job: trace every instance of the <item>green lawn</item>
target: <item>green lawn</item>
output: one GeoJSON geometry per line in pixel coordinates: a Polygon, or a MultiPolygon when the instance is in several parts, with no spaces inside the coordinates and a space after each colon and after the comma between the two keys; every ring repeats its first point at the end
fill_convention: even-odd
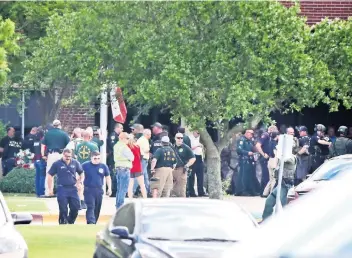
{"type": "Polygon", "coordinates": [[[73,225],[51,226],[27,226],[17,226],[17,228],[23,235],[27,243],[29,250],[29,257],[42,258],[92,258],[94,253],[96,233],[101,230],[104,226],[100,225],[73,225]]]}
{"type": "Polygon", "coordinates": [[[39,199],[35,197],[17,196],[12,196],[6,195],[5,197],[4,195],[7,204],[11,212],[47,212],[48,210],[44,200],[39,199]]]}

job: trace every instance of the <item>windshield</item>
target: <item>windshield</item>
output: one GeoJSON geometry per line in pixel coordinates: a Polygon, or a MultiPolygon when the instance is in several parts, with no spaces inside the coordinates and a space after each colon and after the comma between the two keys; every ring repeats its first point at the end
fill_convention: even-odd
{"type": "Polygon", "coordinates": [[[153,239],[170,240],[195,240],[206,241],[210,239],[217,240],[237,241],[256,227],[255,223],[251,220],[245,212],[238,208],[233,209],[220,207],[220,209],[216,207],[212,208],[207,205],[205,206],[197,205],[191,207],[187,206],[179,207],[174,207],[170,206],[164,207],[144,207],[142,213],[142,230],[143,236],[153,239]]]}
{"type": "Polygon", "coordinates": [[[322,164],[312,175],[309,179],[314,181],[329,180],[336,176],[337,174],[343,170],[350,169],[352,169],[352,164],[351,160],[347,159],[337,159],[335,160],[330,160],[322,164]]]}

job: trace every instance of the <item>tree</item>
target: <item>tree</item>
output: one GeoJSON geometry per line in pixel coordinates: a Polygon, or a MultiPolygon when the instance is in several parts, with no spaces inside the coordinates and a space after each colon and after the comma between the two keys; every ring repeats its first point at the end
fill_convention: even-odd
{"type": "Polygon", "coordinates": [[[287,112],[317,105],[320,101],[329,102],[324,92],[334,87],[334,82],[330,75],[324,62],[320,61],[315,62],[306,52],[306,43],[309,38],[309,29],[305,24],[305,20],[298,15],[298,7],[287,8],[276,2],[174,2],[160,3],[156,2],[132,3],[99,3],[62,16],[52,16],[47,31],[47,36],[42,39],[31,60],[26,63],[28,81],[40,80],[46,83],[67,79],[75,85],[77,91],[72,100],[86,103],[97,98],[101,90],[101,84],[111,81],[116,81],[123,87],[129,103],[137,105],[157,106],[169,109],[175,121],[184,117],[192,128],[199,129],[207,151],[207,165],[210,198],[221,198],[220,161],[220,154],[232,134],[241,130],[246,126],[255,126],[260,120],[269,120],[271,111],[287,112]],[[220,140],[215,143],[206,130],[206,124],[210,124],[220,132],[220,140]]]}
{"type": "Polygon", "coordinates": [[[351,99],[352,95],[352,72],[351,74],[352,66],[352,50],[350,40],[352,36],[352,18],[348,20],[336,20],[332,21],[327,19],[319,23],[312,28],[312,32],[308,42],[307,52],[318,62],[323,62],[328,66],[329,72],[332,76],[334,81],[335,87],[331,88],[329,92],[329,98],[328,102],[330,105],[330,111],[337,111],[341,101],[345,107],[349,109],[352,107],[352,103],[351,99]]]}
{"type": "MultiPolygon", "coordinates": [[[[16,26],[15,29],[17,38],[19,39],[20,48],[17,55],[9,57],[9,67],[12,71],[9,75],[7,87],[2,92],[12,97],[20,97],[18,96],[22,91],[18,89],[23,89],[24,87],[23,77],[26,71],[26,70],[22,63],[30,58],[35,48],[37,47],[39,39],[45,36],[50,17],[55,14],[60,15],[74,11],[85,5],[85,3],[69,3],[60,1],[58,2],[30,2],[10,2],[2,3],[0,7],[0,13],[3,17],[13,20],[16,26]],[[13,85],[17,85],[14,89],[13,85]]],[[[34,86],[26,89],[29,90],[33,89],[38,90],[42,90],[42,94],[39,99],[40,104],[43,108],[42,109],[45,123],[55,115],[61,102],[57,100],[61,93],[55,89],[47,87],[40,88],[36,83],[34,86]],[[52,109],[52,102],[54,104],[52,109]]],[[[28,98],[30,95],[31,91],[26,91],[28,98]]],[[[6,101],[10,101],[9,97],[6,101]]]]}
{"type": "Polygon", "coordinates": [[[15,26],[12,21],[8,19],[4,20],[0,16],[0,88],[1,86],[0,95],[0,104],[8,103],[10,97],[7,90],[9,86],[6,83],[8,74],[10,71],[8,63],[8,56],[15,54],[18,49],[17,40],[17,36],[15,33],[15,26]]]}

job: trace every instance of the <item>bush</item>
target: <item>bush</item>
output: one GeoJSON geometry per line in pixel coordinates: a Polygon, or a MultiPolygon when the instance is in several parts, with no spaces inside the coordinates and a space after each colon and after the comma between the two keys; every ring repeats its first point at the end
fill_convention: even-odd
{"type": "Polygon", "coordinates": [[[14,168],[11,172],[6,175],[0,182],[0,189],[2,192],[13,193],[35,193],[35,169],[14,168]]]}
{"type": "Polygon", "coordinates": [[[6,136],[7,134],[7,129],[6,131],[7,124],[4,124],[0,119],[0,139],[6,136]]]}

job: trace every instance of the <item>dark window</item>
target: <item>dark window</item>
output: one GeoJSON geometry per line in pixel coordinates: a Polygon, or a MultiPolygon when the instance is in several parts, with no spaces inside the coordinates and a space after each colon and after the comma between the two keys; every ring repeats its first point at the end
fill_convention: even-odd
{"type": "Polygon", "coordinates": [[[119,209],[113,221],[113,226],[115,227],[120,226],[124,226],[128,228],[130,234],[132,234],[134,232],[135,224],[135,209],[134,204],[128,204],[119,209]]]}

